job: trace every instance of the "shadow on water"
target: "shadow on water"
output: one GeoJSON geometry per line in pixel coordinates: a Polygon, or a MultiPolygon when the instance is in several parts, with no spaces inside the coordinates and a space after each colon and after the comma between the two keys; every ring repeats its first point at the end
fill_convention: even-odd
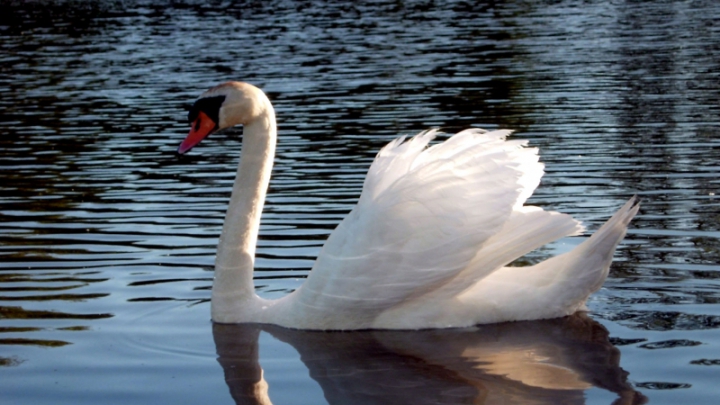
{"type": "Polygon", "coordinates": [[[565,318],[543,321],[510,323],[463,329],[415,331],[308,332],[253,324],[228,325],[214,324],[213,331],[219,362],[225,372],[225,379],[236,404],[269,404],[274,390],[265,381],[259,359],[258,340],[261,332],[269,333],[276,339],[289,344],[298,352],[310,375],[320,385],[329,404],[472,404],[491,403],[555,404],[585,404],[584,391],[594,387],[614,393],[619,397],[612,403],[619,405],[642,404],[648,400],[627,382],[627,373],[620,366],[620,352],[608,341],[608,333],[601,325],[581,313],[565,318]]]}

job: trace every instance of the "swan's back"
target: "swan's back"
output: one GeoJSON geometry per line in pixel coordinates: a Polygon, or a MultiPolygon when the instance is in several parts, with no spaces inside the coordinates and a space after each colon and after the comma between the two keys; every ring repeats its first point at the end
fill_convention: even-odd
{"type": "MultiPolygon", "coordinates": [[[[488,278],[506,273],[523,288],[533,289],[522,281],[534,268],[508,270],[503,266],[534,249],[559,238],[580,233],[583,226],[569,216],[523,205],[538,185],[543,174],[543,165],[539,161],[536,148],[526,148],[527,141],[505,140],[511,132],[503,130],[490,132],[474,129],[461,132],[438,144],[427,147],[435,135],[434,131],[422,133],[409,140],[397,139],[381,150],[369,170],[358,204],[334,231],[323,248],[306,282],[295,292],[272,306],[272,322],[291,327],[319,329],[416,328],[465,326],[479,323],[551,317],[582,305],[588,293],[568,306],[532,312],[517,310],[505,315],[493,303],[506,303],[514,293],[488,294],[483,283],[488,278]]],[[[614,241],[603,248],[601,263],[609,265],[615,246],[624,234],[624,227],[621,234],[613,235],[614,241]]],[[[597,270],[603,280],[608,270],[597,270]]]]}

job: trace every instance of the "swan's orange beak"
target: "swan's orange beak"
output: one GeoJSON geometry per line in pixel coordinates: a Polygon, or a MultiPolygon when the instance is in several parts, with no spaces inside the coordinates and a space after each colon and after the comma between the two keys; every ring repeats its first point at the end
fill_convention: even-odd
{"type": "Polygon", "coordinates": [[[201,111],[198,116],[192,124],[191,129],[188,135],[178,148],[177,153],[180,154],[184,154],[199,143],[207,136],[213,132],[217,128],[217,124],[204,113],[201,111]]]}

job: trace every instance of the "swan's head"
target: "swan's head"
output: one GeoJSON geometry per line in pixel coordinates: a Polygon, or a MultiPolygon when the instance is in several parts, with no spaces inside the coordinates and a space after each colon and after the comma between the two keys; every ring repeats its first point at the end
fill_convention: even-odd
{"type": "Polygon", "coordinates": [[[188,114],[188,121],[191,126],[190,132],[178,149],[178,154],[184,154],[206,137],[211,134],[236,125],[248,125],[266,115],[268,109],[272,109],[269,101],[263,92],[255,86],[240,82],[227,82],[212,88],[202,94],[193,105],[188,114]]]}

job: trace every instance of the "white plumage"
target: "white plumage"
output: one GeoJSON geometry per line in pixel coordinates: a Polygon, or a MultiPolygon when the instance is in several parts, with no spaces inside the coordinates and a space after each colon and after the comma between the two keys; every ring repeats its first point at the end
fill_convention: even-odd
{"type": "Polygon", "coordinates": [[[503,267],[527,253],[557,239],[582,232],[582,225],[567,215],[523,205],[539,183],[544,171],[536,148],[527,148],[527,141],[505,140],[511,131],[466,130],[430,147],[435,131],[424,132],[408,140],[399,137],[381,150],[369,169],[359,202],[329,237],[305,283],[295,292],[275,301],[262,300],[252,292],[252,268],[257,227],[272,162],[276,134],[273,107],[261,91],[244,83],[226,83],[203,94],[199,100],[224,96],[217,129],[244,123],[245,131],[240,165],[219,248],[213,292],[213,319],[220,322],[258,322],[305,329],[357,329],[374,328],[405,329],[459,327],[481,323],[548,318],[567,315],[583,308],[586,298],[603,284],[617,243],[625,236],[627,224],[638,211],[637,198],[630,199],[597,233],[570,252],[529,267],[503,267]]]}

